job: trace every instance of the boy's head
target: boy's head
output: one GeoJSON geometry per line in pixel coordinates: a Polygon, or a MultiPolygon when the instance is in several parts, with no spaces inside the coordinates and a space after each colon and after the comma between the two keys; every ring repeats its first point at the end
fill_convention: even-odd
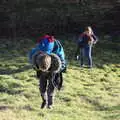
{"type": "Polygon", "coordinates": [[[39,70],[44,71],[42,72],[48,71],[49,67],[50,69],[51,63],[51,56],[50,56],[46,54],[39,54],[36,59],[36,62],[39,68],[39,70]]]}

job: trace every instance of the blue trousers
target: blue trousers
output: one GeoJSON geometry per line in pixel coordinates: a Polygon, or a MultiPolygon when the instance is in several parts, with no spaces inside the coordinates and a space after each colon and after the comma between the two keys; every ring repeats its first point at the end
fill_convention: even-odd
{"type": "Polygon", "coordinates": [[[80,52],[81,56],[80,54],[81,58],[80,56],[81,66],[84,64],[84,57],[86,57],[88,61],[88,66],[91,67],[92,67],[92,55],[91,54],[92,50],[92,46],[88,45],[84,46],[83,49],[82,47],[80,52]]]}

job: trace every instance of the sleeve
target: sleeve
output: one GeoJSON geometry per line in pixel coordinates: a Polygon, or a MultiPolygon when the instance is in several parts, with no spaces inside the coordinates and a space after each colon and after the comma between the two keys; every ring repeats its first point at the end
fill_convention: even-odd
{"type": "Polygon", "coordinates": [[[94,33],[92,36],[95,42],[96,40],[97,42],[97,38],[94,33]]]}

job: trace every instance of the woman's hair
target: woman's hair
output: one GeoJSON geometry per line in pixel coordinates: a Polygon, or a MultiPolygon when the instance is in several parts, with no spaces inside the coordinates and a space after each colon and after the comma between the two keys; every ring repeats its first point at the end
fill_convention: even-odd
{"type": "Polygon", "coordinates": [[[90,26],[86,26],[88,27],[85,27],[85,31],[89,31],[92,35],[93,33],[93,31],[91,27],[90,26]]]}

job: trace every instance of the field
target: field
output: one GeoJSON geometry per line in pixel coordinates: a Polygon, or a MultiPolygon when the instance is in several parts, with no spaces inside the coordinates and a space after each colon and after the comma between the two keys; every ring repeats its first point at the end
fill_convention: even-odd
{"type": "Polygon", "coordinates": [[[35,40],[26,38],[25,39],[21,38],[13,42],[5,39],[0,39],[0,120],[120,120],[120,52],[119,54],[120,48],[120,44],[117,44],[110,41],[101,37],[101,39],[98,43],[93,49],[93,56],[94,66],[92,69],[82,68],[79,67],[79,62],[74,59],[75,46],[75,42],[69,38],[62,38],[62,42],[65,49],[66,57],[68,62],[68,66],[67,73],[64,73],[63,78],[64,76],[64,84],[62,89],[60,92],[56,90],[56,96],[54,101],[54,105],[53,109],[40,109],[41,99],[39,91],[38,83],[38,79],[36,77],[35,71],[33,70],[28,62],[28,53],[31,48],[35,46],[35,40]]]}

